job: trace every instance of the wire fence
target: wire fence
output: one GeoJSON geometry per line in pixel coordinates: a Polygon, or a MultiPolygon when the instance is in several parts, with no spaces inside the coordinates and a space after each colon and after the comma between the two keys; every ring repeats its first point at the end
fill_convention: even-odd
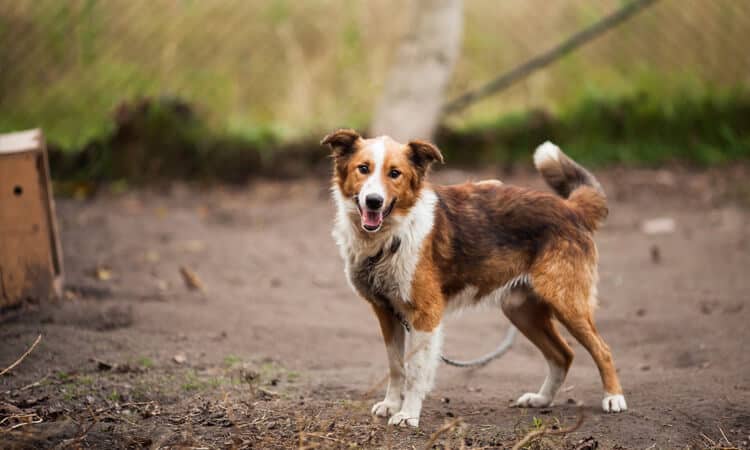
{"type": "MultiPolygon", "coordinates": [[[[51,139],[66,147],[78,147],[112,127],[112,113],[121,102],[140,97],[177,97],[193,104],[219,129],[249,135],[269,127],[284,135],[298,135],[346,123],[361,127],[369,121],[399,38],[408,30],[408,8],[415,4],[392,0],[374,2],[318,0],[299,2],[276,0],[153,0],[0,0],[0,131],[43,125],[51,139]]],[[[494,97],[479,102],[451,121],[479,121],[517,110],[533,108],[562,109],[592,95],[622,95],[642,89],[663,96],[708,92],[750,85],[750,53],[745,42],[750,33],[750,2],[733,0],[663,0],[597,39],[494,97]]],[[[544,51],[622,6],[622,0],[548,2],[544,0],[472,0],[464,3],[464,38],[461,56],[448,94],[451,98],[482,83],[544,51]]]]}

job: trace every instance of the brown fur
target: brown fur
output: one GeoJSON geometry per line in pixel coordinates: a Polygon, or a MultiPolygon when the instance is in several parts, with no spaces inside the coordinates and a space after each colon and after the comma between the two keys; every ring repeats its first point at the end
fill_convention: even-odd
{"type": "Polygon", "coordinates": [[[412,285],[412,302],[409,306],[410,312],[410,321],[416,330],[423,331],[430,331],[436,328],[442,321],[446,298],[442,286],[443,274],[436,262],[431,256],[434,252],[434,240],[428,239],[423,248],[419,264],[415,273],[412,285]]]}

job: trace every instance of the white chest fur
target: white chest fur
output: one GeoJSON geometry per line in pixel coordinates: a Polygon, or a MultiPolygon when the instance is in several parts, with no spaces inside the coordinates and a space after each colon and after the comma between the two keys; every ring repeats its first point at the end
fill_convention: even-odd
{"type": "MultiPolygon", "coordinates": [[[[424,189],[416,203],[405,216],[392,216],[393,225],[389,229],[363,237],[360,231],[360,218],[355,204],[345,199],[337,187],[333,187],[333,197],[338,209],[332,234],[339,248],[340,253],[344,261],[347,277],[353,289],[365,296],[381,294],[393,302],[410,302],[413,278],[417,267],[424,242],[434,226],[434,212],[438,197],[432,190],[424,189]],[[373,264],[372,258],[380,253],[383,257],[373,264]],[[363,292],[363,284],[370,288],[370,292],[363,292]],[[389,251],[397,246],[394,252],[389,251]]],[[[377,299],[368,298],[371,302],[377,299]]]]}

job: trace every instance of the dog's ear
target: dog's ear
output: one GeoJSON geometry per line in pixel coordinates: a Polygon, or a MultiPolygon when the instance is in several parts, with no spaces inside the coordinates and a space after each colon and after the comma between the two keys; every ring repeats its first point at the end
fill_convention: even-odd
{"type": "Polygon", "coordinates": [[[443,155],[435,145],[425,141],[417,140],[408,142],[408,146],[411,150],[410,159],[412,163],[422,174],[426,173],[430,166],[436,161],[442,163],[444,162],[443,155]]]}
{"type": "Polygon", "coordinates": [[[325,136],[321,142],[321,145],[327,145],[331,148],[333,157],[338,158],[343,156],[347,156],[354,152],[356,143],[362,138],[354,129],[339,129],[325,136]]]}

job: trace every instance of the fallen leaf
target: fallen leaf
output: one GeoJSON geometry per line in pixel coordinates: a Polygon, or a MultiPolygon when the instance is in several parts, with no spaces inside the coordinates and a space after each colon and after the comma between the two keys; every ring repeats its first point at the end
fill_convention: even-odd
{"type": "Polygon", "coordinates": [[[188,240],[184,242],[180,245],[183,250],[192,253],[198,253],[204,250],[206,246],[204,241],[199,240],[188,240]]]}
{"type": "Polygon", "coordinates": [[[111,279],[112,277],[112,271],[109,269],[101,267],[99,267],[95,269],[95,276],[98,280],[103,281],[107,281],[111,279]]]}
{"type": "Polygon", "coordinates": [[[158,252],[151,250],[150,250],[145,253],[145,257],[146,261],[151,262],[158,262],[160,258],[160,256],[158,252]]]}
{"type": "Polygon", "coordinates": [[[203,291],[203,284],[199,277],[191,270],[185,266],[181,266],[179,270],[187,287],[191,290],[196,290],[203,291]]]}

